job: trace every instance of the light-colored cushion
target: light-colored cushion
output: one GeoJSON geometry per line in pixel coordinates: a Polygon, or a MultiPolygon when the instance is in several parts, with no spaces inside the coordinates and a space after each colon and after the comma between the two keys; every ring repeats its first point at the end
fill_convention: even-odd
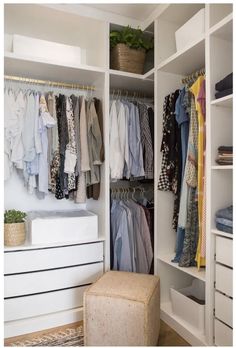
{"type": "Polygon", "coordinates": [[[152,346],[157,344],[160,326],[160,284],[159,277],[150,275],[140,274],[125,272],[110,271],[106,273],[84,293],[84,323],[85,345],[90,346],[152,346]]]}

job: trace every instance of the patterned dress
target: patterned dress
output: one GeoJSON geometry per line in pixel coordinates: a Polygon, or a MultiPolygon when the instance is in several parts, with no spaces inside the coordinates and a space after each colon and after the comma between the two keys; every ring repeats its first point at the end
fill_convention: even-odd
{"type": "Polygon", "coordinates": [[[175,104],[177,99],[179,95],[179,90],[176,90],[175,92],[165,97],[164,101],[163,110],[163,135],[161,147],[162,154],[162,160],[161,171],[158,184],[158,189],[164,191],[171,191],[175,194],[174,205],[174,209],[173,220],[172,225],[175,230],[177,229],[180,198],[181,180],[182,163],[181,162],[181,137],[180,130],[176,121],[175,114],[175,104]]]}
{"type": "Polygon", "coordinates": [[[198,140],[198,121],[194,98],[192,94],[191,99],[190,124],[189,133],[188,151],[188,155],[186,163],[186,180],[189,187],[187,201],[187,220],[186,224],[183,251],[179,262],[179,266],[184,267],[188,267],[196,265],[195,257],[196,255],[198,235],[198,215],[197,192],[197,172],[198,140]]]}

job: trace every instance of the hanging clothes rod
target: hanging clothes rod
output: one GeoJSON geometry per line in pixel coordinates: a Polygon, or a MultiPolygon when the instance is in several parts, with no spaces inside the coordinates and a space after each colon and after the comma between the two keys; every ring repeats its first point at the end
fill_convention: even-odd
{"type": "Polygon", "coordinates": [[[4,79],[18,82],[29,83],[42,85],[46,85],[50,86],[55,87],[67,88],[84,90],[95,91],[95,87],[93,86],[83,85],[79,84],[75,84],[63,82],[59,82],[46,80],[42,80],[29,78],[22,77],[9,75],[4,75],[4,79]]]}
{"type": "Polygon", "coordinates": [[[199,70],[194,72],[191,74],[187,76],[183,79],[182,80],[182,84],[185,84],[200,76],[204,76],[205,74],[205,68],[203,68],[199,70]]]}
{"type": "Polygon", "coordinates": [[[146,93],[138,91],[134,91],[119,89],[111,89],[110,96],[111,94],[112,98],[114,97],[118,97],[122,96],[128,98],[132,98],[149,99],[153,99],[153,96],[148,96],[146,93]]]}

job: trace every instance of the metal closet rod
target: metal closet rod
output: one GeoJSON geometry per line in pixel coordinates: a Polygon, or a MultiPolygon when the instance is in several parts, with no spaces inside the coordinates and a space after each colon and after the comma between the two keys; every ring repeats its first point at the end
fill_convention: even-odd
{"type": "Polygon", "coordinates": [[[111,95],[114,97],[115,95],[119,97],[120,96],[130,97],[137,98],[145,98],[152,99],[154,98],[148,95],[144,92],[138,91],[132,91],[124,89],[111,89],[110,94],[111,95]]]}
{"type": "Polygon", "coordinates": [[[29,78],[16,76],[8,75],[4,75],[4,79],[13,81],[29,83],[42,85],[46,85],[55,87],[68,88],[75,89],[95,91],[95,87],[93,86],[83,85],[79,84],[75,84],[63,82],[59,82],[46,80],[42,80],[29,78]]]}
{"type": "Polygon", "coordinates": [[[205,75],[205,68],[201,68],[203,69],[200,69],[187,76],[183,79],[182,78],[182,83],[184,84],[188,82],[189,82],[195,78],[197,78],[197,77],[205,75]]]}

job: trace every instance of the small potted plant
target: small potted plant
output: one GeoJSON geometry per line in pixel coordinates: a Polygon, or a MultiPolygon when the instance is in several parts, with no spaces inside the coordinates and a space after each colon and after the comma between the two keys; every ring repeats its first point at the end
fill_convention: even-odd
{"type": "Polygon", "coordinates": [[[4,214],[4,245],[7,246],[15,246],[23,244],[25,241],[25,235],[26,237],[25,228],[25,221],[26,213],[20,211],[12,210],[6,210],[4,214]]]}
{"type": "Polygon", "coordinates": [[[129,26],[127,26],[120,31],[114,30],[110,32],[111,63],[111,68],[116,70],[120,70],[134,73],[143,74],[144,65],[146,53],[154,47],[153,38],[147,37],[141,29],[134,29],[129,26]]]}

